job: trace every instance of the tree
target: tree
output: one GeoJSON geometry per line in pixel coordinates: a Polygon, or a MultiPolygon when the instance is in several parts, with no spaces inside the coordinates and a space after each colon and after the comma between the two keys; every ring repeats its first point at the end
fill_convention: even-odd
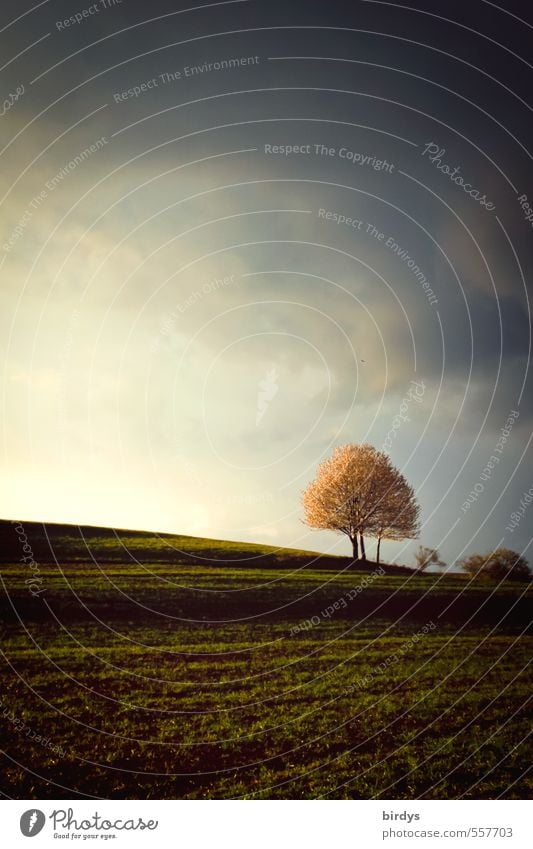
{"type": "Polygon", "coordinates": [[[381,493],[376,510],[371,519],[367,533],[377,538],[376,563],[380,562],[381,539],[396,540],[417,537],[419,532],[419,514],[420,510],[413,490],[399,471],[394,468],[387,456],[387,464],[386,469],[380,480],[381,493]]]}
{"type": "Polygon", "coordinates": [[[421,571],[425,570],[431,564],[443,567],[447,564],[441,560],[437,550],[424,546],[420,546],[415,554],[415,559],[417,567],[421,571]]]}
{"type": "Polygon", "coordinates": [[[487,577],[499,580],[507,578],[513,580],[529,581],[532,577],[528,562],[525,558],[516,552],[505,548],[500,548],[484,555],[474,554],[463,559],[459,565],[469,574],[473,577],[487,577]]]}
{"type": "Polygon", "coordinates": [[[326,529],[347,535],[351,541],[354,560],[359,560],[359,545],[362,559],[366,561],[365,534],[378,538],[378,558],[381,538],[400,539],[417,536],[419,509],[412,490],[399,471],[394,468],[388,456],[367,444],[359,445],[349,444],[337,448],[331,457],[319,465],[316,477],[303,493],[303,502],[306,524],[315,529],[326,529]]]}

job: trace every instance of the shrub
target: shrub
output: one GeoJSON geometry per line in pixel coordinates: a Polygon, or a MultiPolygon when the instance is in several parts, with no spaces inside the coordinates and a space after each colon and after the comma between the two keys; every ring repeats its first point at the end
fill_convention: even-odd
{"type": "Polygon", "coordinates": [[[469,574],[473,577],[489,577],[496,580],[509,579],[526,581],[531,578],[531,572],[526,559],[516,552],[505,548],[501,548],[483,555],[479,554],[474,554],[462,560],[459,565],[469,574]]]}

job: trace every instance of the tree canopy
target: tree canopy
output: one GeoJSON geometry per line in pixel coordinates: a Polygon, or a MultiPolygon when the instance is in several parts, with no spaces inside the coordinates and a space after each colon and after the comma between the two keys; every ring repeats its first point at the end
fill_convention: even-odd
{"type": "Polygon", "coordinates": [[[364,535],[378,538],[377,558],[378,562],[381,539],[399,540],[418,536],[419,508],[413,490],[404,477],[392,464],[388,455],[367,444],[347,444],[336,449],[332,456],[319,465],[316,478],[308,486],[302,495],[306,523],[314,529],[327,529],[348,536],[352,544],[354,559],[359,559],[359,545],[362,559],[366,559],[364,535]]]}

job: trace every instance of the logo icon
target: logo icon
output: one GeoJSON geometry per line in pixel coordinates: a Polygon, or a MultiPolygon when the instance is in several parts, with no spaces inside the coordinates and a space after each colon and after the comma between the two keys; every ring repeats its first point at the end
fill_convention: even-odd
{"type": "Polygon", "coordinates": [[[277,369],[274,366],[267,371],[263,380],[259,381],[258,386],[256,417],[256,426],[258,426],[266,412],[271,402],[276,395],[279,389],[277,381],[278,377],[277,369]]]}
{"type": "Polygon", "coordinates": [[[32,837],[37,835],[41,831],[45,824],[46,819],[44,813],[37,809],[30,809],[22,814],[20,821],[20,828],[23,835],[27,837],[32,837]]]}

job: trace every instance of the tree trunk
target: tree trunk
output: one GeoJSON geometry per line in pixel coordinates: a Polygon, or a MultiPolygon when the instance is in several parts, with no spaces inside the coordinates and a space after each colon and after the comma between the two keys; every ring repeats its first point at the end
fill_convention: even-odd
{"type": "Polygon", "coordinates": [[[377,551],[377,559],[376,561],[379,566],[380,560],[380,552],[381,536],[378,536],[377,551]]]}
{"type": "Polygon", "coordinates": [[[355,562],[359,559],[359,555],[358,546],[357,536],[355,535],[354,537],[350,537],[352,543],[353,551],[353,558],[355,562]]]}
{"type": "Polygon", "coordinates": [[[361,554],[362,561],[366,561],[366,552],[365,548],[364,537],[362,533],[360,533],[361,554]]]}

